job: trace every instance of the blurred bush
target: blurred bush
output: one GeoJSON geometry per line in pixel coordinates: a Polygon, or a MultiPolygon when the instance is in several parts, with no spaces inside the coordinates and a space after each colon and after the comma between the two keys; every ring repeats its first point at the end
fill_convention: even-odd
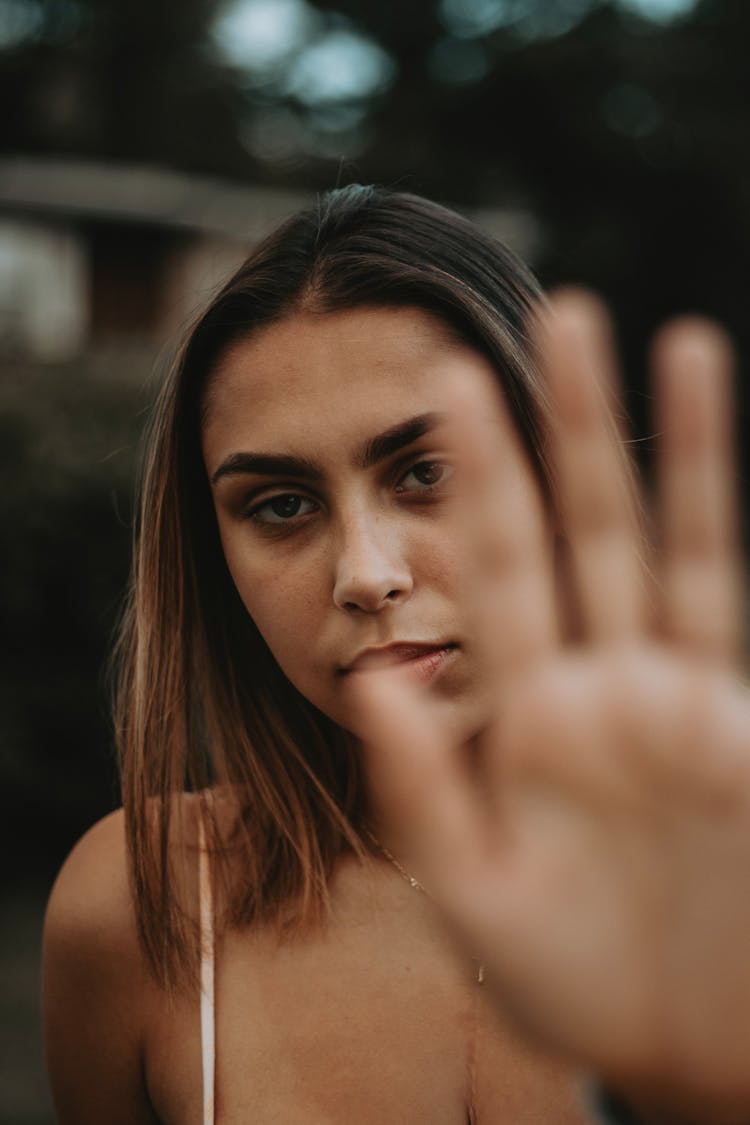
{"type": "Polygon", "coordinates": [[[0,388],[0,522],[4,530],[0,616],[4,640],[0,681],[0,784],[8,802],[5,821],[12,840],[23,841],[24,862],[44,875],[61,861],[61,852],[94,819],[117,802],[116,772],[103,672],[127,579],[131,538],[132,485],[138,440],[143,422],[149,360],[136,352],[129,356],[100,357],[65,366],[15,366],[5,371],[0,388]]]}

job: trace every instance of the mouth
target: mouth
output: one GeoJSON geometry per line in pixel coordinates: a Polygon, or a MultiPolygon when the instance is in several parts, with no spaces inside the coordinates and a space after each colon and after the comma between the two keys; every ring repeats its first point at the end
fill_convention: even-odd
{"type": "Polygon", "coordinates": [[[340,670],[341,675],[364,672],[381,668],[403,667],[405,671],[424,681],[431,679],[458,651],[459,647],[455,642],[441,643],[407,643],[398,643],[380,648],[366,649],[349,665],[340,670]]]}

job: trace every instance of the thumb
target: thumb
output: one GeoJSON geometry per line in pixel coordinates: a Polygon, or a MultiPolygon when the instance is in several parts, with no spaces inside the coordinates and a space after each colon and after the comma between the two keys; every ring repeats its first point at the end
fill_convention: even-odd
{"type": "Polygon", "coordinates": [[[376,819],[403,853],[420,866],[416,873],[436,898],[451,900],[451,884],[463,880],[468,866],[474,866],[479,816],[465,759],[465,748],[453,739],[440,709],[426,690],[406,681],[397,669],[385,668],[353,674],[350,689],[363,749],[368,787],[376,819]]]}

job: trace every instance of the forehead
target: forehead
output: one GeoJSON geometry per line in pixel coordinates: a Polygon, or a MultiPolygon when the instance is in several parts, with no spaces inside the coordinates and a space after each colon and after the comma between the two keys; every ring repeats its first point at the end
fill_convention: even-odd
{"type": "Polygon", "coordinates": [[[204,446],[233,444],[277,448],[310,446],[333,439],[357,441],[417,413],[435,411],[449,414],[472,403],[484,412],[496,410],[501,399],[495,370],[485,358],[458,338],[438,317],[418,308],[360,308],[323,314],[302,311],[266,327],[233,345],[222,359],[212,379],[206,404],[204,446]]]}

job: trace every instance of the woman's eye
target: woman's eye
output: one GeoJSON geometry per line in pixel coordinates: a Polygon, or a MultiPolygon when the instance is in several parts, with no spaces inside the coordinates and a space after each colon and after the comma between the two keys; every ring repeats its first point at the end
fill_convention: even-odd
{"type": "Polygon", "coordinates": [[[251,518],[262,524],[282,524],[290,521],[297,517],[306,515],[315,510],[315,505],[313,501],[297,494],[290,493],[276,496],[260,504],[250,512],[251,518]]]}
{"type": "Polygon", "coordinates": [[[399,492],[417,489],[426,489],[444,482],[451,473],[451,469],[443,463],[435,461],[423,461],[413,466],[400,480],[397,487],[399,492]]]}

